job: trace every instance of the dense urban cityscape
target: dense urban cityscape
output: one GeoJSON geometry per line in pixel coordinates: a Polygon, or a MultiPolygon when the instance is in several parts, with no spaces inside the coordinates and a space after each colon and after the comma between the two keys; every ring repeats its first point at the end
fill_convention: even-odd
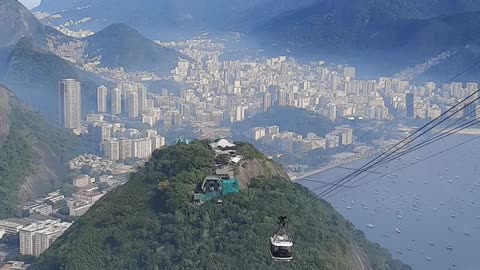
{"type": "MultiPolygon", "coordinates": [[[[421,86],[412,85],[407,81],[396,78],[382,77],[376,80],[356,80],[356,68],[349,66],[329,68],[322,62],[299,65],[294,59],[285,57],[239,61],[220,61],[221,52],[218,45],[208,40],[197,39],[178,43],[172,42],[159,44],[182,50],[191,60],[181,59],[169,78],[183,85],[179,95],[172,94],[169,89],[162,89],[160,93],[149,92],[145,84],[145,80],[123,81],[132,75],[113,76],[108,77],[103,70],[99,73],[116,83],[116,87],[109,89],[105,86],[97,86],[97,113],[82,117],[81,81],[68,79],[59,82],[59,120],[61,125],[79,135],[84,133],[98,148],[103,157],[89,154],[82,155],[69,162],[69,167],[75,175],[70,186],[19,206],[19,210],[26,218],[13,218],[0,221],[0,232],[7,235],[18,234],[18,248],[21,255],[40,256],[72,223],[61,221],[68,217],[77,217],[82,215],[107,192],[127,181],[127,175],[134,170],[136,164],[148,158],[154,150],[159,149],[167,144],[167,138],[159,134],[158,130],[167,131],[178,126],[189,127],[198,133],[198,138],[219,138],[232,136],[228,123],[242,122],[274,107],[293,107],[308,110],[324,117],[334,123],[340,119],[352,119],[386,121],[395,116],[391,112],[403,112],[400,117],[423,119],[434,119],[457,101],[473,93],[479,86],[475,83],[452,83],[438,86],[433,82],[428,82],[421,86]],[[133,123],[141,124],[143,129],[127,128],[133,123]]],[[[280,153],[304,153],[317,149],[330,149],[355,144],[353,128],[341,124],[323,137],[310,132],[306,137],[291,131],[283,131],[281,126],[254,127],[248,133],[252,142],[278,147],[280,153]]],[[[466,111],[460,116],[471,115],[471,111],[466,111]]],[[[118,69],[110,74],[119,74],[118,69]]]]}
{"type": "MultiPolygon", "coordinates": [[[[0,239],[7,239],[0,243],[0,257],[30,256],[38,257],[79,218],[107,193],[126,183],[130,174],[143,164],[157,150],[171,144],[188,143],[196,139],[208,140],[245,138],[256,147],[268,149],[271,159],[289,155],[304,157],[311,151],[331,150],[332,155],[329,159],[314,166],[287,162],[283,164],[292,180],[369,156],[397,142],[414,126],[408,124],[438,118],[460,100],[472,96],[465,103],[473,103],[453,118],[480,118],[480,106],[473,102],[478,83],[451,82],[444,84],[433,82],[415,85],[405,78],[386,77],[364,80],[358,78],[356,67],[347,65],[333,66],[323,61],[305,63],[290,57],[259,58],[247,57],[242,60],[223,60],[225,45],[204,36],[179,42],[155,41],[160,46],[177,50],[187,57],[179,59],[175,68],[167,75],[150,72],[127,72],[122,68],[101,67],[101,58],[84,58],[85,42],[78,40],[59,45],[55,40],[49,40],[48,45],[51,50],[83,71],[95,73],[108,83],[96,86],[96,112],[84,112],[85,104],[94,101],[85,99],[83,81],[67,78],[58,82],[58,123],[95,147],[95,153],[83,153],[67,163],[70,174],[68,183],[44,196],[17,206],[18,217],[0,220],[0,239]],[[332,128],[323,134],[290,130],[280,124],[250,126],[240,134],[235,134],[234,127],[271,110],[285,108],[301,109],[331,124],[332,128]],[[393,119],[406,121],[398,123],[399,134],[385,140],[361,140],[366,130],[393,119]],[[188,130],[187,136],[168,136],[179,130],[188,130]],[[159,82],[168,82],[167,86],[151,86],[159,82]]],[[[69,37],[84,38],[95,34],[88,30],[70,31],[70,27],[88,22],[90,17],[76,22],[69,21],[54,28],[69,37]]],[[[8,264],[11,270],[27,269],[28,263],[15,261],[8,264]]],[[[46,13],[37,13],[37,18],[47,21],[57,17],[46,13]]],[[[228,168],[227,175],[234,169],[228,168]]]]}

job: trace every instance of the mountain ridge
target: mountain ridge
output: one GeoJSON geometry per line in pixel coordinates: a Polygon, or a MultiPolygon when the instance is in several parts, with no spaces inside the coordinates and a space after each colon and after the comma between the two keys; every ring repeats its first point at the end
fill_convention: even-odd
{"type": "Polygon", "coordinates": [[[167,73],[176,66],[178,57],[186,57],[174,49],[165,48],[146,38],[136,30],[125,24],[119,23],[114,23],[105,28],[93,35],[84,39],[87,43],[86,52],[89,58],[94,57],[101,57],[102,65],[113,68],[124,67],[126,71],[132,72],[143,71],[147,71],[161,73],[167,73]]]}
{"type": "MultiPolygon", "coordinates": [[[[154,152],[151,159],[136,172],[132,174],[129,182],[106,195],[98,202],[68,230],[32,265],[32,269],[156,269],[277,269],[278,265],[272,262],[269,253],[269,237],[276,229],[276,216],[313,198],[313,194],[305,188],[292,183],[281,175],[269,173],[268,163],[280,170],[278,166],[247,144],[238,144],[238,151],[244,154],[245,163],[263,164],[260,171],[251,174],[256,176],[239,194],[222,197],[222,204],[208,203],[196,207],[191,202],[195,185],[200,183],[204,177],[210,174],[215,155],[208,142],[200,141],[187,145],[171,146],[154,152]],[[160,184],[168,180],[167,188],[160,188],[160,184]]],[[[398,261],[392,259],[387,251],[368,242],[362,233],[354,230],[353,225],[345,220],[327,202],[321,201],[304,210],[300,208],[289,216],[289,231],[295,242],[295,260],[289,265],[289,269],[303,269],[307,266],[317,269],[371,270],[375,269],[406,270],[412,269],[398,261]]],[[[247,171],[249,166],[238,165],[247,171]]]]}

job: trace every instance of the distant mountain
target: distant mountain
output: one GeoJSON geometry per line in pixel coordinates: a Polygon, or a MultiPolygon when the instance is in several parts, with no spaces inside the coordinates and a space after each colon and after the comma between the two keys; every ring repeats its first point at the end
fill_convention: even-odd
{"type": "Polygon", "coordinates": [[[4,86],[0,85],[0,219],[14,215],[16,211],[16,204],[45,194],[60,186],[64,181],[68,180],[68,172],[65,163],[77,153],[81,151],[82,145],[78,138],[69,131],[53,126],[40,115],[31,111],[16,98],[13,93],[4,86]]]}
{"type": "Polygon", "coordinates": [[[0,74],[0,79],[12,89],[23,101],[52,118],[56,119],[58,115],[57,106],[58,108],[58,81],[67,78],[79,79],[82,83],[82,97],[83,113],[94,112],[96,97],[96,87],[105,82],[91,73],[84,72],[77,68],[72,64],[49,51],[39,47],[31,38],[23,37],[11,51],[6,61],[3,74],[0,74]]]}
{"type": "Polygon", "coordinates": [[[44,40],[47,35],[55,35],[60,34],[52,28],[42,25],[29,10],[16,0],[0,0],[0,48],[15,45],[23,36],[31,37],[36,40],[44,40]]]}
{"type": "Polygon", "coordinates": [[[162,39],[169,38],[180,38],[192,36],[203,30],[214,32],[219,31],[233,31],[244,30],[257,23],[265,21],[280,13],[310,4],[315,0],[299,0],[295,1],[287,0],[233,0],[229,1],[219,0],[194,1],[190,0],[124,0],[120,1],[112,0],[44,0],[36,10],[38,11],[57,12],[62,15],[60,22],[71,20],[77,21],[83,18],[93,18],[88,22],[77,27],[99,30],[113,23],[124,23],[136,29],[145,34],[150,38],[162,39]]]}
{"type": "Polygon", "coordinates": [[[167,73],[176,66],[179,57],[186,57],[177,51],[172,49],[162,47],[143,36],[137,31],[124,24],[113,24],[86,39],[87,43],[86,52],[89,58],[100,56],[102,65],[109,67],[124,67],[125,70],[130,72],[143,71],[150,71],[160,73],[167,73]]]}
{"type": "Polygon", "coordinates": [[[215,153],[206,142],[195,142],[189,145],[172,146],[154,152],[152,158],[136,172],[132,174],[128,183],[109,193],[76,222],[43,254],[32,265],[33,270],[82,269],[180,269],[184,270],[203,269],[257,269],[268,270],[279,269],[279,264],[273,262],[270,256],[269,238],[278,228],[276,217],[294,209],[288,219],[288,231],[294,242],[294,259],[287,267],[293,270],[318,269],[359,270],[410,270],[411,268],[396,260],[384,249],[367,241],[363,233],[355,229],[325,201],[311,201],[315,196],[304,187],[292,183],[281,168],[248,144],[239,143],[238,153],[245,159],[235,170],[242,184],[240,194],[223,196],[221,204],[208,202],[200,206],[193,205],[192,200],[195,188],[208,175],[212,173],[212,165],[215,159],[215,153]],[[312,202],[308,208],[300,207],[308,201],[312,202]],[[167,181],[165,188],[159,186],[167,181]]]}
{"type": "MultiPolygon", "coordinates": [[[[263,45],[271,47],[274,42],[278,44],[277,48],[290,51],[292,54],[307,57],[317,54],[326,59],[343,63],[347,62],[367,68],[372,68],[377,75],[380,71],[392,74],[397,70],[417,64],[446,51],[460,50],[468,46],[479,46],[480,21],[478,11],[480,11],[480,1],[417,0],[388,0],[384,1],[366,0],[317,0],[315,4],[305,8],[282,14],[263,25],[259,25],[254,32],[254,36],[263,41],[263,45]]],[[[470,64],[466,62],[465,68],[470,64]]]]}

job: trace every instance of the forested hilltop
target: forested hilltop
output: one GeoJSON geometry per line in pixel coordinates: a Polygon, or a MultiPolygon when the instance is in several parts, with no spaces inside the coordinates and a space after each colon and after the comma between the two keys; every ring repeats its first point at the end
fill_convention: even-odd
{"type": "MultiPolygon", "coordinates": [[[[212,173],[211,168],[216,156],[208,143],[203,141],[185,145],[171,146],[155,152],[150,160],[134,174],[129,182],[108,194],[84,215],[33,264],[33,269],[241,269],[278,269],[279,265],[271,261],[269,251],[269,238],[277,228],[276,221],[278,216],[310,200],[314,195],[305,188],[292,182],[271,168],[281,169],[247,144],[239,144],[238,152],[244,156],[244,161],[235,169],[236,173],[257,176],[239,194],[225,196],[221,204],[207,202],[200,207],[191,203],[195,185],[212,173]],[[253,166],[248,164],[256,164],[256,174],[248,174],[242,171],[253,166]],[[258,166],[263,167],[263,171],[258,170],[258,166]]],[[[398,261],[393,260],[388,252],[379,246],[367,241],[362,232],[357,231],[326,202],[318,201],[309,207],[295,211],[289,218],[289,231],[295,242],[294,261],[288,265],[289,269],[412,269],[398,261]]]]}

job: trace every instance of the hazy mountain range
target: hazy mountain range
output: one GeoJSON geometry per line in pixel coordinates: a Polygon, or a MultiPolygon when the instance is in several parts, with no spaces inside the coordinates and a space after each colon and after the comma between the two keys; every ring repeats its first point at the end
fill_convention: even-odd
{"type": "Polygon", "coordinates": [[[471,63],[462,63],[463,59],[477,57],[478,39],[480,0],[330,0],[274,1],[268,0],[232,1],[210,0],[204,1],[180,0],[142,0],[138,1],[88,0],[44,0],[37,11],[59,12],[63,16],[61,20],[79,20],[86,17],[92,17],[90,23],[78,27],[91,27],[96,30],[115,22],[124,22],[138,29],[152,38],[181,37],[190,36],[202,30],[211,32],[236,31],[245,33],[254,43],[276,54],[290,54],[306,60],[313,59],[324,59],[340,63],[350,63],[360,67],[360,72],[371,71],[370,75],[390,75],[405,68],[420,64],[446,51],[451,52],[449,57],[424,74],[424,78],[438,78],[445,73],[452,71],[450,65],[461,68],[471,63]]]}
{"type": "Polygon", "coordinates": [[[5,0],[0,2],[0,60],[0,81],[5,83],[24,101],[31,106],[53,118],[56,116],[57,88],[57,82],[62,79],[69,78],[80,79],[82,83],[83,107],[85,113],[92,112],[95,106],[96,87],[106,82],[93,73],[86,72],[80,69],[78,64],[93,58],[100,59],[101,67],[117,68],[122,67],[128,72],[148,71],[165,74],[175,67],[179,57],[187,58],[175,50],[162,47],[143,36],[135,30],[124,24],[114,24],[85,39],[76,39],[65,36],[53,28],[42,24],[23,6],[16,0],[5,0]],[[75,63],[61,57],[53,52],[52,48],[72,41],[84,44],[84,51],[78,53],[81,59],[76,59],[75,63]]]}
{"type": "Polygon", "coordinates": [[[71,20],[76,21],[88,17],[93,18],[88,23],[78,26],[83,28],[87,27],[98,30],[112,23],[125,23],[137,29],[153,38],[170,38],[175,37],[179,38],[191,36],[201,30],[212,31],[236,31],[240,29],[247,31],[259,23],[264,22],[284,12],[306,6],[314,2],[314,0],[300,0],[296,1],[286,0],[233,0],[229,1],[219,0],[198,1],[186,0],[138,0],[134,1],[98,0],[45,0],[34,10],[60,14],[62,17],[59,22],[71,20]]]}

